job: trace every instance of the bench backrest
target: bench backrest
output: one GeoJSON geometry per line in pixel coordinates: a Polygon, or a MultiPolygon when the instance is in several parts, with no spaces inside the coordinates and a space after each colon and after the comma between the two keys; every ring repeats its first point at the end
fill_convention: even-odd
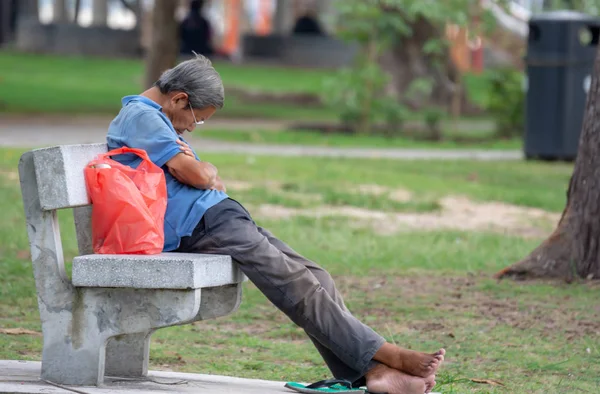
{"type": "Polygon", "coordinates": [[[38,188],[41,209],[47,211],[58,209],[89,205],[90,201],[87,194],[83,170],[85,166],[99,154],[107,151],[107,144],[92,144],[90,145],[73,145],[61,146],[39,149],[32,151],[38,188]]]}
{"type": "Polygon", "coordinates": [[[78,244],[79,254],[89,254],[93,253],[91,237],[91,212],[90,201],[86,189],[83,168],[99,154],[107,151],[107,144],[83,144],[81,145],[68,145],[45,148],[32,151],[33,155],[41,209],[45,211],[67,208],[74,208],[74,217],[78,244]]]}
{"type": "Polygon", "coordinates": [[[65,273],[63,253],[56,210],[66,208],[74,208],[74,215],[80,254],[92,254],[91,241],[91,207],[86,188],[83,170],[86,164],[99,154],[107,151],[106,144],[59,146],[34,150],[26,153],[21,157],[19,165],[19,175],[35,278],[41,312],[49,308],[64,308],[65,294],[74,291],[65,273]]]}

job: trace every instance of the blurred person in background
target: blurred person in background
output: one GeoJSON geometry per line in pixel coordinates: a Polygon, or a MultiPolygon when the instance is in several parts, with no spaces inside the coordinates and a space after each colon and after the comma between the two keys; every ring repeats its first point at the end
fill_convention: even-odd
{"type": "Polygon", "coordinates": [[[180,53],[186,55],[191,55],[195,53],[206,56],[212,56],[214,52],[212,45],[212,29],[209,21],[202,13],[205,1],[203,0],[192,0],[190,4],[190,10],[180,25],[180,36],[181,44],[180,53]]]}

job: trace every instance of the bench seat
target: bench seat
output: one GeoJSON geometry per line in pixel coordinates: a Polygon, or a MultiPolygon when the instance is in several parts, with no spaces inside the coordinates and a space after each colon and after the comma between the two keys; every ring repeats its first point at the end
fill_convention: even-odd
{"type": "Polygon", "coordinates": [[[243,282],[245,278],[233,261],[230,256],[218,255],[171,253],[164,253],[156,255],[103,255],[93,254],[74,257],[72,271],[72,282],[74,286],[79,287],[136,288],[141,289],[196,289],[234,284],[243,282]]]}

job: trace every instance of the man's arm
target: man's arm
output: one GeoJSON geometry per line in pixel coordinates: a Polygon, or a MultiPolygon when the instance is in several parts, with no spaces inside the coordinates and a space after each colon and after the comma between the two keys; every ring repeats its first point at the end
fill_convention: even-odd
{"type": "Polygon", "coordinates": [[[166,163],[170,173],[180,182],[198,189],[212,189],[216,185],[218,178],[218,172],[216,167],[210,163],[199,161],[183,152],[176,155],[166,163]]]}
{"type": "Polygon", "coordinates": [[[193,151],[185,142],[178,139],[177,142],[180,146],[181,154],[177,155],[166,163],[170,173],[179,181],[188,185],[201,189],[214,189],[226,192],[225,186],[218,175],[217,168],[210,163],[198,161],[193,151]],[[194,181],[200,173],[202,179],[194,181]],[[178,157],[177,161],[172,161],[179,156],[184,156],[184,160],[178,157]],[[193,163],[188,161],[185,157],[193,159],[193,163]],[[198,164],[204,168],[198,169],[198,164]],[[214,170],[214,178],[213,175],[211,170],[214,170]]]}
{"type": "Polygon", "coordinates": [[[121,131],[118,139],[114,141],[115,145],[126,146],[143,149],[147,152],[150,158],[157,166],[161,167],[166,165],[169,172],[180,182],[199,189],[213,189],[218,187],[218,177],[216,167],[209,163],[199,161],[190,147],[183,141],[178,138],[174,130],[159,115],[156,111],[146,110],[135,115],[121,131]]]}

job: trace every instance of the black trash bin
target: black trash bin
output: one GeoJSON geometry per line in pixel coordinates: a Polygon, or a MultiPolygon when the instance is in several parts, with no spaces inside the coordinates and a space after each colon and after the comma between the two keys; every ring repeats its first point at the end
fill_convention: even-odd
{"type": "Polygon", "coordinates": [[[526,81],[526,118],[524,152],[527,159],[554,160],[572,160],[576,157],[587,95],[591,80],[592,71],[600,34],[600,19],[588,15],[570,11],[555,11],[536,15],[530,19],[527,55],[526,60],[527,77],[526,81]]]}

